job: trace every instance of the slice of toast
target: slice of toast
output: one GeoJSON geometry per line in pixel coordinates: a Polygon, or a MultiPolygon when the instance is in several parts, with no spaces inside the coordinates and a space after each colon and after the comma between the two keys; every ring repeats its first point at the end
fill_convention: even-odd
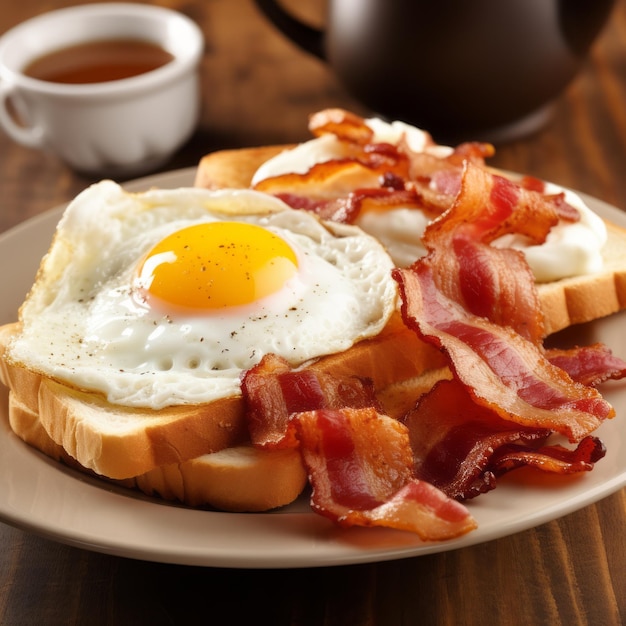
{"type": "MultiPolygon", "coordinates": [[[[166,464],[155,468],[144,474],[123,480],[110,481],[127,488],[136,488],[151,496],[156,495],[167,500],[177,501],[192,507],[212,507],[220,510],[244,512],[265,511],[289,504],[297,498],[307,485],[307,476],[299,451],[293,448],[278,450],[261,450],[248,445],[240,445],[210,454],[205,454],[186,462],[166,464]]],[[[39,413],[21,401],[18,393],[11,391],[9,395],[9,419],[12,430],[24,441],[49,457],[74,469],[96,476],[93,472],[81,465],[48,435],[39,418],[39,413]]]]}
{"type": "MultiPolygon", "coordinates": [[[[0,380],[9,387],[9,423],[16,435],[46,455],[70,467],[124,486],[196,507],[207,506],[227,511],[265,511],[288,504],[297,498],[307,485],[307,475],[298,449],[260,450],[249,445],[243,417],[211,415],[212,407],[182,407],[172,410],[154,412],[129,410],[110,405],[97,395],[76,390],[22,368],[13,367],[0,357],[0,380]],[[195,444],[205,449],[196,455],[195,444]]],[[[417,339],[395,316],[380,337],[360,343],[345,353],[330,356],[310,365],[316,370],[364,375],[373,374],[379,399],[386,414],[398,418],[413,405],[417,397],[438,380],[449,375],[438,352],[417,339]]],[[[0,355],[19,324],[0,326],[0,355]]]]}
{"type": "MultiPolygon", "coordinates": [[[[135,477],[158,468],[191,460],[206,454],[245,444],[249,442],[242,396],[228,397],[208,404],[174,406],[159,410],[139,409],[110,404],[99,394],[76,389],[9,362],[4,355],[14,333],[19,332],[19,323],[0,326],[0,379],[19,399],[20,405],[37,415],[43,428],[54,443],[60,446],[83,467],[110,478],[121,479],[135,477]]],[[[420,341],[414,333],[406,328],[396,312],[381,334],[373,338],[362,340],[347,351],[318,359],[307,366],[317,370],[370,378],[377,390],[399,381],[409,380],[421,374],[424,370],[440,366],[442,357],[435,349],[420,341]]]]}

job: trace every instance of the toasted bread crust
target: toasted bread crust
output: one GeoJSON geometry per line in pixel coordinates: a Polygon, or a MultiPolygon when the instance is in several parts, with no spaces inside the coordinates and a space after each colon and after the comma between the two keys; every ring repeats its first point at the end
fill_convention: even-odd
{"type": "Polygon", "coordinates": [[[196,172],[194,186],[208,189],[239,188],[249,187],[251,180],[259,165],[281,152],[294,146],[292,145],[275,145],[250,148],[237,149],[218,151],[207,155],[202,158],[196,172]]]}
{"type": "Polygon", "coordinates": [[[568,278],[553,282],[538,285],[538,291],[544,315],[546,334],[550,334],[576,324],[583,323],[610,315],[626,308],[626,230],[610,222],[605,221],[608,237],[602,253],[604,263],[601,271],[595,274],[568,278]]]}
{"type": "Polygon", "coordinates": [[[307,484],[307,474],[298,448],[263,450],[248,446],[237,446],[193,459],[184,463],[162,466],[134,479],[135,486],[149,495],[157,495],[165,499],[181,501],[190,506],[210,506],[220,510],[235,512],[255,512],[271,510],[289,504],[299,496],[307,484]]]}
{"type": "Polygon", "coordinates": [[[243,408],[239,398],[224,398],[208,405],[169,407],[159,411],[135,409],[112,405],[97,395],[79,391],[43,377],[39,392],[39,414],[43,426],[53,440],[63,446],[65,450],[85,467],[110,478],[120,479],[135,476],[158,466],[187,460],[203,454],[243,443],[246,439],[246,430],[243,418],[243,408]]]}
{"type": "Polygon", "coordinates": [[[10,390],[9,395],[8,411],[9,421],[12,430],[24,441],[33,447],[55,460],[63,462],[75,467],[79,465],[64,449],[61,445],[57,444],[50,438],[40,422],[38,412],[32,410],[30,406],[21,401],[19,394],[10,390]]]}
{"type": "MultiPolygon", "coordinates": [[[[202,455],[187,462],[165,464],[139,476],[124,480],[112,480],[117,484],[125,487],[138,489],[151,496],[158,496],[167,500],[175,500],[193,507],[208,506],[226,511],[249,512],[270,510],[290,503],[300,495],[307,483],[307,476],[299,451],[293,448],[274,451],[259,450],[249,446],[234,446],[220,452],[202,455]]],[[[62,446],[54,442],[41,423],[38,413],[20,401],[19,395],[12,391],[9,394],[9,420],[11,428],[21,439],[47,456],[76,470],[93,475],[91,471],[77,462],[62,446]]]]}

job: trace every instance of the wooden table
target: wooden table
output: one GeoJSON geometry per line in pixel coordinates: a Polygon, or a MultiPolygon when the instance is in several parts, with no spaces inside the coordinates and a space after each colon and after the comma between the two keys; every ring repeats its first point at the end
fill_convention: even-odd
{"type": "MultiPolygon", "coordinates": [[[[626,623],[626,490],[622,489],[600,502],[533,529],[470,548],[378,564],[290,570],[233,570],[161,564],[106,555],[70,547],[0,524],[0,624],[129,624],[258,623],[302,625],[445,624],[617,625],[626,623]]],[[[159,0],[159,4],[179,9],[200,23],[208,41],[202,69],[204,82],[202,120],[198,132],[164,169],[194,167],[204,152],[227,147],[299,141],[307,138],[306,121],[308,113],[329,106],[340,106],[365,114],[321,63],[295,49],[261,19],[250,2],[226,0],[159,0]]],[[[500,146],[492,163],[570,186],[626,209],[626,1],[620,0],[610,23],[581,74],[559,101],[551,123],[533,136],[500,146]]],[[[18,146],[0,132],[0,231],[69,199],[90,182],[67,169],[55,157],[18,146]]],[[[22,0],[5,4],[0,14],[0,33],[39,12],[74,3],[70,0],[22,0]]],[[[314,1],[298,5],[315,20],[321,15],[314,1]]],[[[11,268],[2,268],[7,280],[11,268]]]]}

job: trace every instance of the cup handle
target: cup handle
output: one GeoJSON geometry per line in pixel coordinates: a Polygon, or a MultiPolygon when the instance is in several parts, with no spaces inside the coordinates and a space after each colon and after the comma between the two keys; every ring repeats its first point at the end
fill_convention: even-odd
{"type": "Polygon", "coordinates": [[[10,99],[16,92],[10,84],[0,82],[0,124],[11,138],[17,142],[28,147],[41,148],[44,142],[44,136],[42,128],[36,125],[24,125],[18,124],[11,110],[11,106],[10,99]]]}
{"type": "Polygon", "coordinates": [[[326,57],[324,46],[324,40],[325,32],[304,23],[289,13],[275,0],[255,0],[255,4],[263,14],[280,32],[305,51],[325,61],[326,57]]]}

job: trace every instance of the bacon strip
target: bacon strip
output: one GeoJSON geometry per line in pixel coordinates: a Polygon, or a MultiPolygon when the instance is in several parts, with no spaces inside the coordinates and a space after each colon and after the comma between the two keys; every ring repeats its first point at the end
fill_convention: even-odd
{"type": "Polygon", "coordinates": [[[400,142],[399,149],[408,154],[410,163],[409,178],[406,183],[407,188],[415,187],[423,198],[430,211],[435,214],[440,214],[449,209],[460,189],[463,167],[466,161],[471,161],[479,166],[484,166],[486,158],[494,154],[493,145],[474,142],[461,144],[453,149],[451,153],[445,156],[436,155],[431,152],[413,152],[407,142],[400,142]]]}
{"type": "Polygon", "coordinates": [[[402,300],[402,313],[406,324],[417,332],[422,339],[439,347],[447,355],[453,373],[468,389],[476,402],[495,411],[503,418],[526,426],[552,429],[566,436],[572,441],[578,441],[599,426],[602,421],[614,415],[614,410],[596,390],[575,382],[561,369],[549,363],[539,348],[508,327],[499,326],[469,313],[456,303],[446,298],[436,288],[429,265],[420,263],[407,270],[393,269],[393,275],[400,287],[402,300]]]}
{"type": "MultiPolygon", "coordinates": [[[[395,145],[374,142],[374,133],[363,118],[337,107],[320,111],[312,115],[309,122],[309,130],[314,137],[333,133],[341,143],[344,157],[314,164],[307,173],[290,173],[268,178],[256,184],[255,189],[290,199],[290,206],[307,204],[303,198],[313,200],[320,214],[326,219],[351,221],[355,216],[342,205],[354,189],[375,189],[387,187],[387,181],[393,176],[395,189],[411,191],[420,197],[420,208],[432,216],[440,215],[450,208],[459,190],[464,166],[469,162],[483,171],[486,159],[496,152],[491,144],[475,142],[464,143],[452,148],[450,153],[441,155],[428,151],[413,152],[405,136],[395,145]]],[[[514,187],[523,193],[530,192],[529,197],[543,198],[543,203],[551,206],[559,218],[570,220],[579,219],[578,211],[566,202],[563,194],[549,196],[545,194],[545,183],[531,177],[525,177],[514,187]]],[[[431,136],[425,133],[427,147],[437,147],[431,136]]],[[[535,220],[528,220],[526,224],[533,224],[535,220]]]]}
{"type": "MultiPolygon", "coordinates": [[[[315,199],[297,194],[280,192],[274,195],[293,208],[313,212],[322,219],[345,223],[354,223],[360,214],[367,211],[384,211],[395,208],[418,208],[427,213],[429,208],[424,205],[421,198],[415,190],[396,189],[391,187],[382,187],[380,188],[361,189],[350,192],[348,196],[340,198],[322,199],[315,199]]],[[[391,174],[386,180],[390,180],[391,174]]]]}
{"type": "Polygon", "coordinates": [[[396,420],[379,414],[373,409],[322,410],[298,414],[295,418],[304,461],[308,469],[313,489],[311,503],[313,510],[343,526],[383,526],[415,532],[424,540],[442,540],[459,536],[475,528],[477,524],[465,508],[428,483],[414,479],[412,472],[412,456],[406,428],[396,420]]]}
{"type": "Polygon", "coordinates": [[[409,430],[411,446],[414,454],[416,476],[435,485],[450,497],[460,500],[472,498],[496,487],[496,477],[521,466],[531,466],[546,472],[565,474],[591,470],[594,463],[605,455],[602,443],[591,437],[584,438],[573,451],[560,446],[540,446],[551,434],[550,429],[525,427],[500,418],[496,412],[477,404],[458,380],[441,380],[430,392],[421,398],[414,409],[407,414],[405,422],[409,430]]]}
{"type": "Polygon", "coordinates": [[[370,143],[374,133],[362,117],[340,108],[328,108],[312,114],[309,119],[309,130],[315,136],[320,136],[324,134],[334,134],[339,138],[360,145],[370,143]]]}
{"type": "Polygon", "coordinates": [[[241,384],[242,394],[247,406],[246,416],[252,444],[261,447],[293,447],[297,444],[291,418],[294,413],[326,408],[361,407],[379,407],[371,381],[353,376],[335,376],[322,372],[310,370],[293,371],[285,359],[271,353],[264,356],[260,362],[244,373],[241,384]]]}
{"type": "Polygon", "coordinates": [[[355,188],[378,188],[381,177],[391,173],[404,180],[408,177],[408,169],[409,165],[407,157],[394,147],[387,144],[376,144],[365,149],[359,146],[350,147],[345,158],[326,161],[314,164],[306,173],[287,173],[263,179],[254,185],[255,190],[273,194],[289,194],[307,196],[317,200],[328,200],[347,197],[355,188]]]}
{"type": "Polygon", "coordinates": [[[502,447],[492,459],[493,473],[498,476],[522,466],[532,467],[542,471],[557,474],[571,474],[592,470],[596,462],[605,456],[606,448],[601,440],[596,437],[588,436],[579,442],[576,448],[572,450],[559,445],[548,445],[533,450],[526,447],[513,444],[502,447]]]}
{"type": "Polygon", "coordinates": [[[275,194],[295,208],[309,210],[334,221],[353,222],[361,211],[403,206],[418,208],[434,218],[423,237],[428,256],[407,269],[392,272],[401,292],[403,320],[421,339],[439,348],[448,359],[454,379],[441,382],[419,400],[403,424],[381,414],[370,385],[356,378],[336,380],[331,376],[291,370],[285,362],[271,354],[243,377],[242,389],[249,406],[250,432],[255,446],[299,445],[311,479],[313,510],[343,525],[378,525],[409,530],[430,541],[456,537],[475,527],[475,522],[458,502],[495,488],[496,477],[523,465],[561,474],[590,470],[605,452],[602,442],[588,434],[615,411],[592,386],[604,380],[626,376],[626,364],[601,346],[569,351],[543,350],[544,330],[534,280],[522,253],[489,245],[503,234],[517,233],[540,245],[559,220],[576,221],[580,216],[561,194],[547,195],[545,183],[529,177],[515,183],[482,167],[494,149],[486,144],[463,144],[443,159],[431,153],[413,153],[404,139],[396,146],[372,143],[373,133],[362,118],[333,108],[312,116],[309,129],[316,136],[333,132],[345,145],[345,158],[315,165],[307,174],[289,174],[262,181],[257,188],[275,194]],[[578,445],[572,449],[547,443],[556,431],[578,445]]]}
{"type": "Polygon", "coordinates": [[[566,371],[575,380],[580,383],[591,386],[595,386],[610,379],[617,380],[626,377],[626,361],[612,354],[611,350],[605,344],[597,343],[593,345],[568,349],[561,349],[553,348],[546,351],[546,356],[551,363],[566,371]]]}
{"type": "Polygon", "coordinates": [[[476,402],[497,412],[502,418],[527,426],[553,429],[574,441],[579,441],[615,412],[596,390],[575,382],[560,368],[553,365],[545,358],[540,340],[543,326],[533,279],[521,258],[510,251],[490,247],[489,243],[504,233],[519,230],[539,242],[559,219],[554,208],[539,195],[467,163],[465,169],[460,192],[452,208],[428,226],[423,239],[429,253],[407,270],[394,269],[393,276],[400,286],[403,319],[422,339],[439,347],[447,356],[453,373],[470,391],[476,402]],[[501,268],[515,259],[519,260],[512,275],[503,274],[501,268]],[[502,275],[512,280],[512,289],[503,283],[502,275]]]}
{"type": "MultiPolygon", "coordinates": [[[[506,232],[521,232],[539,244],[562,215],[562,197],[547,197],[494,175],[467,162],[460,192],[451,210],[426,228],[424,243],[429,251],[428,256],[414,265],[412,274],[396,272],[395,276],[406,285],[410,282],[416,309],[408,316],[414,319],[407,322],[445,351],[457,376],[470,388],[476,401],[486,406],[497,407],[502,417],[530,426],[550,427],[577,441],[596,428],[602,420],[614,416],[614,410],[598,393],[585,385],[590,379],[579,374],[580,383],[574,382],[563,369],[545,359],[541,343],[543,328],[534,280],[521,256],[512,251],[493,248],[487,245],[506,232]]],[[[597,348],[593,353],[597,371],[601,360],[606,364],[606,354],[600,360],[597,348]]],[[[622,375],[619,364],[613,364],[615,377],[622,375]]],[[[411,306],[404,288],[405,308],[411,306]]],[[[577,359],[580,368],[581,358],[588,353],[579,353],[577,359]]],[[[575,362],[570,358],[570,371],[575,362]]]]}
{"type": "Polygon", "coordinates": [[[496,324],[508,325],[533,342],[540,343],[544,335],[544,327],[533,275],[523,255],[516,250],[496,248],[488,245],[501,236],[510,232],[523,234],[536,243],[541,243],[559,219],[555,208],[536,192],[527,190],[468,162],[465,167],[459,193],[451,209],[428,225],[422,240],[429,253],[429,260],[437,288],[446,296],[476,315],[486,317],[496,324]]]}
{"type": "MultiPolygon", "coordinates": [[[[282,194],[288,194],[296,196],[305,196],[315,200],[323,200],[328,201],[339,198],[345,198],[356,188],[377,187],[381,172],[356,158],[357,154],[364,154],[361,148],[360,151],[353,156],[342,159],[335,159],[315,164],[305,173],[286,173],[260,180],[253,186],[255,190],[275,195],[282,194]]],[[[384,168],[385,172],[390,168],[384,168]]]]}

